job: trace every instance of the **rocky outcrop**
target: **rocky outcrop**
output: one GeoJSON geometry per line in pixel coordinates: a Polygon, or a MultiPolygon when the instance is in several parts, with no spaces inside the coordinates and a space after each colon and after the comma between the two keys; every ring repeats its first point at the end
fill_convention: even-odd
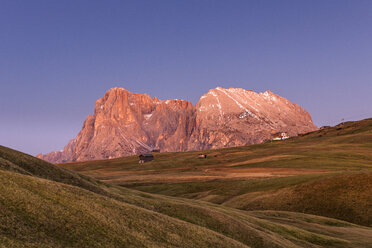
{"type": "Polygon", "coordinates": [[[315,130],[316,126],[312,122],[310,115],[299,106],[269,91],[260,94],[249,90],[239,89],[225,89],[217,87],[201,97],[195,108],[190,102],[183,100],[167,100],[163,101],[145,94],[132,93],[122,88],[115,88],[108,90],[104,96],[96,101],[94,115],[89,115],[85,121],[82,129],[75,139],[72,139],[63,151],[53,152],[45,155],[41,154],[37,157],[55,163],[113,158],[147,152],[153,149],[159,149],[164,152],[199,150],[237,146],[260,143],[268,139],[273,132],[284,131],[292,136],[301,133],[315,130]]]}
{"type": "Polygon", "coordinates": [[[191,138],[191,143],[189,149],[199,150],[238,146],[261,143],[270,138],[273,133],[278,132],[287,132],[290,136],[294,136],[298,134],[315,130],[316,126],[313,123],[310,115],[306,111],[296,104],[290,102],[286,99],[275,94],[269,91],[262,93],[257,93],[253,91],[236,88],[225,89],[220,87],[217,87],[201,97],[196,106],[196,127],[191,138]]]}

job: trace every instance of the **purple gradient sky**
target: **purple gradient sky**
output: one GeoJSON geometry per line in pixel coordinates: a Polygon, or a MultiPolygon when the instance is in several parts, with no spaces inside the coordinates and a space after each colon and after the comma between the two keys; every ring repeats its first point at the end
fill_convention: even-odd
{"type": "Polygon", "coordinates": [[[113,86],[124,87],[133,92],[146,93],[161,99],[174,98],[188,99],[195,104],[201,95],[218,86],[227,87],[238,87],[262,92],[268,89],[300,105],[309,111],[318,126],[336,124],[342,119],[360,119],[372,116],[372,1],[368,0],[257,1],[159,0],[107,1],[53,0],[37,1],[0,0],[0,144],[33,154],[62,149],[69,139],[75,137],[87,115],[93,113],[94,102],[113,86]]]}

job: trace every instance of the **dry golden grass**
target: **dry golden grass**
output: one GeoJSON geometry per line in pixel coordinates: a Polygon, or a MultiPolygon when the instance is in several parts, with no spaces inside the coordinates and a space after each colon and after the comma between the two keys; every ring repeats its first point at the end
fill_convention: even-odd
{"type": "MultiPolygon", "coordinates": [[[[116,187],[104,189],[113,197],[103,196],[77,187],[43,179],[0,170],[0,190],[1,194],[0,207],[0,241],[4,246],[23,247],[206,247],[314,247],[322,246],[329,247],[368,247],[372,233],[371,229],[336,220],[303,214],[283,213],[282,222],[267,220],[274,214],[270,212],[252,213],[206,203],[163,196],[156,196],[116,187]],[[308,220],[311,224],[300,226],[291,223],[298,219],[308,220]],[[361,233],[356,237],[343,237],[347,233],[361,233]]],[[[280,211],[275,213],[280,216],[280,211]]]]}
{"type": "Polygon", "coordinates": [[[308,213],[335,218],[337,218],[367,226],[372,226],[372,172],[367,173],[356,173],[324,178],[277,190],[262,192],[255,192],[243,194],[225,201],[223,205],[236,208],[248,210],[263,209],[267,210],[270,209],[291,211],[308,213]]]}
{"type": "Polygon", "coordinates": [[[47,180],[17,174],[0,170],[0,190],[1,194],[0,203],[0,233],[6,243],[22,247],[39,247],[43,245],[51,247],[170,247],[176,246],[193,247],[244,247],[244,245],[232,239],[211,230],[155,212],[151,211],[126,203],[71,186],[47,180]]]}

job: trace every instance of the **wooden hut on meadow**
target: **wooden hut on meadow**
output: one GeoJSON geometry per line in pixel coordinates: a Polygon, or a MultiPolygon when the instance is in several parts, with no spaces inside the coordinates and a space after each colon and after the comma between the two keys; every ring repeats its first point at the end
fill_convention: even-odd
{"type": "Polygon", "coordinates": [[[153,160],[154,160],[154,156],[151,154],[143,154],[139,155],[139,161],[140,165],[142,163],[149,162],[153,160]]]}

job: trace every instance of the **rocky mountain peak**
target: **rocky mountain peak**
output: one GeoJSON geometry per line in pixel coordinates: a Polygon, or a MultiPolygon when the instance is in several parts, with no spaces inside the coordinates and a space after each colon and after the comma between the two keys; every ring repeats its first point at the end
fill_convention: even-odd
{"type": "Polygon", "coordinates": [[[200,150],[236,146],[259,143],[269,139],[272,133],[281,131],[286,132],[292,136],[301,133],[315,130],[316,126],[312,123],[311,116],[299,106],[269,91],[259,93],[239,88],[226,88],[219,87],[210,90],[199,99],[195,107],[189,101],[177,99],[160,100],[156,97],[152,98],[146,94],[133,93],[123,88],[111,88],[100,98],[95,102],[94,115],[87,116],[82,129],[75,139],[72,139],[63,151],[38,156],[51,162],[64,162],[111,158],[148,152],[155,148],[165,151],[177,151],[200,150]]]}

